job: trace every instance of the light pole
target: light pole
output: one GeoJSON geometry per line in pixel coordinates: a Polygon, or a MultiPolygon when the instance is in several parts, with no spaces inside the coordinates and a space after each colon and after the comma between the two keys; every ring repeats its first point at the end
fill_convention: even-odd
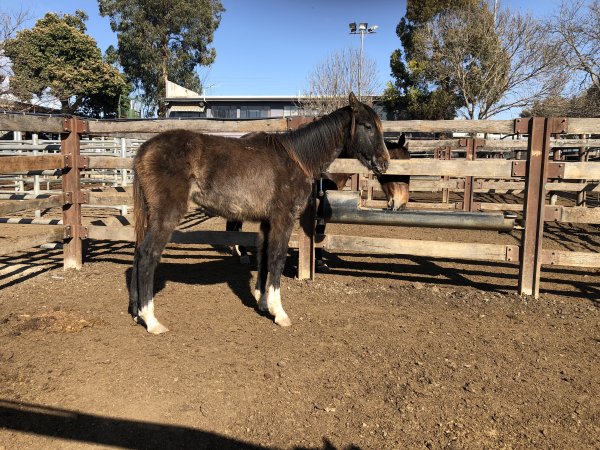
{"type": "Polygon", "coordinates": [[[358,85],[358,97],[360,101],[361,99],[362,71],[363,53],[364,37],[365,33],[370,34],[375,33],[375,31],[378,27],[378,25],[368,26],[368,23],[359,23],[357,27],[357,22],[349,23],[350,34],[360,34],[361,39],[360,54],[359,64],[358,85]]]}

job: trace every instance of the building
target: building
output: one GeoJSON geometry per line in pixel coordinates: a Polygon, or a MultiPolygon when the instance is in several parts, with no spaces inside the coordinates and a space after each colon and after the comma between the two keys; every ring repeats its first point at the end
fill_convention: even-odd
{"type": "MultiPolygon", "coordinates": [[[[301,109],[302,96],[273,95],[269,96],[204,96],[171,82],[167,80],[165,104],[167,108],[167,118],[206,118],[243,120],[248,119],[258,119],[276,117],[286,117],[302,115],[310,115],[301,109]]],[[[374,108],[382,118],[386,117],[382,106],[375,104],[374,108]]]]}

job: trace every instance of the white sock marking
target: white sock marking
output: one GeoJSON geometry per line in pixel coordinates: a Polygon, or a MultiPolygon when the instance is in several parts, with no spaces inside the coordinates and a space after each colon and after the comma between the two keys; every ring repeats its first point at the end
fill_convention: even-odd
{"type": "Polygon", "coordinates": [[[155,300],[151,299],[146,306],[141,308],[139,311],[139,315],[142,319],[146,325],[147,331],[154,334],[160,334],[169,330],[161,324],[156,318],[154,312],[154,301],[155,300]]]}

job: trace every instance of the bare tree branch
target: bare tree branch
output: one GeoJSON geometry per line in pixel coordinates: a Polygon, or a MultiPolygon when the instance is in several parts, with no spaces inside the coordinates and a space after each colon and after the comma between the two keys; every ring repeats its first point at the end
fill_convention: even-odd
{"type": "MultiPolygon", "coordinates": [[[[346,105],[349,92],[358,92],[358,66],[360,55],[359,49],[347,49],[333,53],[315,67],[308,77],[308,88],[304,95],[305,99],[301,104],[306,113],[320,115],[327,114],[346,105]]],[[[377,65],[373,59],[367,56],[363,56],[361,86],[362,100],[367,103],[372,102],[372,97],[379,93],[377,65]]]]}
{"type": "Polygon", "coordinates": [[[437,15],[422,31],[425,50],[431,63],[428,75],[431,80],[447,82],[463,101],[462,115],[469,119],[485,119],[514,108],[522,108],[533,103],[535,99],[555,91],[564,81],[558,62],[556,46],[552,44],[544,27],[530,17],[521,15],[505,9],[494,14],[484,1],[461,9],[446,11],[437,15]]]}
{"type": "MultiPolygon", "coordinates": [[[[12,73],[10,60],[5,55],[5,43],[7,40],[15,37],[18,30],[22,28],[25,22],[31,18],[29,10],[22,9],[11,13],[0,11],[0,106],[9,100],[11,92],[9,84],[9,78],[12,73]]],[[[16,106],[11,104],[13,109],[16,106]]]]}

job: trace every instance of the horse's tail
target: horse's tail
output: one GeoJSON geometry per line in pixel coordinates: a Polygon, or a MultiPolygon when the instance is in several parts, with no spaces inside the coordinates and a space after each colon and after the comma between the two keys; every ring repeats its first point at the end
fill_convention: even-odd
{"type": "Polygon", "coordinates": [[[133,199],[134,211],[135,233],[136,248],[140,245],[144,238],[147,226],[148,218],[146,199],[138,176],[134,172],[133,187],[133,199]]]}

